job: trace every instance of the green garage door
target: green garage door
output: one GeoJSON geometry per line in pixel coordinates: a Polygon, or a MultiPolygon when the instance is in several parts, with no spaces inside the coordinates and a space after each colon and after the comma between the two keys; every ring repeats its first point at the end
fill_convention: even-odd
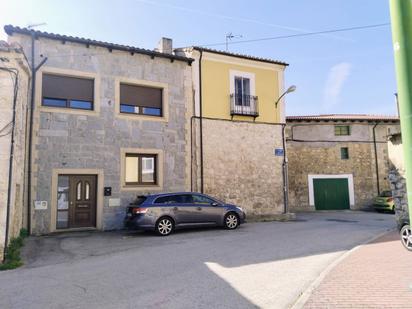
{"type": "Polygon", "coordinates": [[[315,206],[316,210],[335,210],[350,209],[349,197],[348,184],[348,179],[344,178],[332,178],[328,179],[313,179],[314,194],[315,206]]]}

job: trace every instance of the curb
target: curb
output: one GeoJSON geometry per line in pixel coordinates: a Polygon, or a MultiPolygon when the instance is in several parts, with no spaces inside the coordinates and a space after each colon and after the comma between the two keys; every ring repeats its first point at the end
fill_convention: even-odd
{"type": "Polygon", "coordinates": [[[397,229],[389,229],[371,238],[349,250],[344,253],[340,256],[334,261],[325,268],[319,275],[302,293],[290,307],[292,309],[301,309],[306,303],[312,294],[314,290],[318,287],[323,280],[335,267],[347,257],[360,248],[387,234],[397,229]]]}

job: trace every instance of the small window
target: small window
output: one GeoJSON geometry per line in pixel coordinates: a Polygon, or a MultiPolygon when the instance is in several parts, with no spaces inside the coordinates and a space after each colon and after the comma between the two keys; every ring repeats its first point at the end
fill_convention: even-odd
{"type": "Polygon", "coordinates": [[[52,107],[67,108],[87,110],[93,110],[94,92],[94,80],[90,79],[74,77],[55,75],[45,73],[42,77],[42,105],[52,107]]]}
{"type": "Polygon", "coordinates": [[[77,201],[81,200],[82,190],[82,184],[80,180],[77,184],[76,189],[76,200],[79,200],[77,201]]]}
{"type": "Polygon", "coordinates": [[[85,200],[90,200],[90,186],[89,182],[85,182],[85,200]]]}
{"type": "Polygon", "coordinates": [[[156,184],[157,176],[157,155],[147,154],[126,154],[125,161],[125,185],[152,185],[156,184]]]}
{"type": "Polygon", "coordinates": [[[349,159],[349,152],[347,147],[343,147],[342,149],[341,147],[341,158],[342,160],[346,160],[349,159]]]}
{"type": "Polygon", "coordinates": [[[130,114],[138,114],[161,117],[162,116],[163,94],[163,90],[164,89],[137,85],[120,84],[120,112],[130,114]]]}
{"type": "Polygon", "coordinates": [[[350,134],[350,126],[335,126],[335,136],[349,136],[350,134]]]}

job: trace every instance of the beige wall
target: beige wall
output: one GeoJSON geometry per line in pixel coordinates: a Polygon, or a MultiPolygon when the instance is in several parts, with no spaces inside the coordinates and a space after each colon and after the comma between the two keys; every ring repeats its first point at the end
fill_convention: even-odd
{"type": "Polygon", "coordinates": [[[404,174],[404,159],[402,142],[402,138],[400,133],[391,137],[388,143],[388,156],[390,161],[391,167],[397,169],[400,173],[404,174]]]}
{"type": "MultiPolygon", "coordinates": [[[[17,46],[12,46],[0,41],[0,67],[5,68],[17,69],[18,73],[18,91],[16,105],[14,132],[14,151],[10,201],[9,232],[9,239],[18,235],[19,231],[23,226],[23,214],[25,207],[25,176],[24,163],[26,159],[25,150],[26,152],[26,119],[28,96],[29,73],[26,62],[23,55],[19,50],[17,46]]],[[[0,241],[0,261],[3,255],[6,227],[6,221],[8,190],[9,184],[8,180],[9,174],[10,150],[11,144],[11,126],[0,132],[0,241]]],[[[0,69],[0,130],[12,121],[13,111],[14,83],[14,76],[0,69]]]]}
{"type": "Polygon", "coordinates": [[[282,157],[275,157],[274,148],[282,148],[281,125],[274,125],[222,120],[203,119],[204,170],[204,185],[205,193],[244,208],[248,217],[267,217],[281,213],[283,209],[282,157]]]}

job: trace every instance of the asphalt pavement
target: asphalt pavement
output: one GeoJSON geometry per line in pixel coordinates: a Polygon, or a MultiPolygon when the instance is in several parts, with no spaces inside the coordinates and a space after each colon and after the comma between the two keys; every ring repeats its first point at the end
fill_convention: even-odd
{"type": "Polygon", "coordinates": [[[301,213],[297,215],[297,220],[292,222],[246,223],[236,230],[210,229],[179,231],[169,237],[158,237],[151,233],[118,231],[114,232],[80,232],[29,238],[23,251],[25,266],[19,269],[0,273],[0,308],[195,308],[289,308],[307,287],[316,279],[323,270],[345,252],[381,233],[395,227],[394,215],[369,212],[336,212],[301,213]]]}

